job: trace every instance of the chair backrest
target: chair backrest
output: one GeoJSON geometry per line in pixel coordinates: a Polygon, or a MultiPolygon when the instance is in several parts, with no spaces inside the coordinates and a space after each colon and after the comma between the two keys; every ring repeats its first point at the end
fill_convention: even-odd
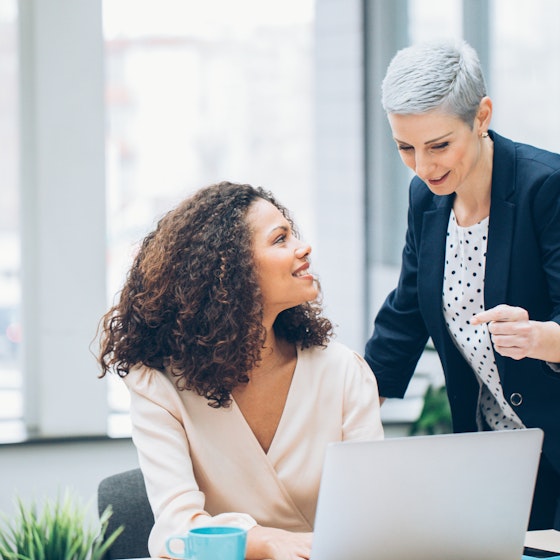
{"type": "Polygon", "coordinates": [[[98,486],[98,511],[100,516],[108,505],[112,506],[113,513],[108,524],[106,535],[111,535],[119,526],[124,525],[124,530],[107,553],[106,559],[139,558],[145,558],[150,556],[148,549],[148,538],[154,523],[154,517],[148,500],[143,475],[139,468],[112,475],[102,480],[98,486]]]}

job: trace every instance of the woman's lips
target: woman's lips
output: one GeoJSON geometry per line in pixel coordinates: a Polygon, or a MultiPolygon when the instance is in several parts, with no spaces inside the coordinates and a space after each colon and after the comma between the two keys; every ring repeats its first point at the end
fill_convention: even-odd
{"type": "Polygon", "coordinates": [[[445,182],[450,172],[451,171],[449,171],[439,178],[435,179],[428,179],[429,184],[434,186],[438,186],[445,182]]]}
{"type": "Polygon", "coordinates": [[[292,276],[298,278],[309,275],[311,274],[308,271],[308,270],[310,266],[309,262],[306,262],[294,272],[293,271],[292,276]]]}

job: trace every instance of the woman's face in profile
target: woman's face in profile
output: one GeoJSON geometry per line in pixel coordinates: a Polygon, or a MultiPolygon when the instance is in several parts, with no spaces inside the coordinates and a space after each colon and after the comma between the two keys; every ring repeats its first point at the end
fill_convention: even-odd
{"type": "Polygon", "coordinates": [[[476,182],[481,180],[481,175],[487,171],[482,156],[482,144],[479,131],[476,126],[471,129],[462,119],[437,110],[418,114],[389,114],[388,118],[397,147],[402,160],[429,188],[435,195],[445,195],[468,190],[470,185],[476,186],[476,182]]]}
{"type": "Polygon", "coordinates": [[[318,294],[318,288],[314,277],[310,271],[309,256],[312,247],[295,237],[290,224],[278,209],[268,201],[258,198],[251,206],[247,214],[247,222],[253,234],[253,254],[259,283],[263,297],[265,317],[269,314],[275,316],[284,310],[315,299],[318,294]]]}

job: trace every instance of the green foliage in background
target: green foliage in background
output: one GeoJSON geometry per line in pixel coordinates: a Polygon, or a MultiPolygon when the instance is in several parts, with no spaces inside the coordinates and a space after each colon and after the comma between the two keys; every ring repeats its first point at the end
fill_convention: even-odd
{"type": "Polygon", "coordinates": [[[27,506],[17,498],[17,512],[13,519],[9,520],[5,516],[0,526],[0,560],[102,560],[106,552],[123,530],[121,526],[111,535],[105,536],[109,519],[112,513],[111,509],[107,508],[99,519],[99,526],[95,527],[86,522],[87,510],[67,492],[62,499],[46,500],[43,509],[39,512],[35,503],[27,506]]]}
{"type": "Polygon", "coordinates": [[[424,403],[422,411],[419,417],[411,427],[409,435],[431,435],[452,432],[452,423],[449,403],[445,386],[435,388],[431,384],[427,390],[424,399],[424,403]]]}

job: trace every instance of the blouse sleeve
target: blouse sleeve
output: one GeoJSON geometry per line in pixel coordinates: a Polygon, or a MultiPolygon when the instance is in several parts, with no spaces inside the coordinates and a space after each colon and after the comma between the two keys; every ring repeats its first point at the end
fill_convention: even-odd
{"type": "Polygon", "coordinates": [[[343,440],[383,439],[384,434],[380,416],[380,403],[376,379],[370,368],[363,358],[353,351],[345,380],[344,395],[343,426],[343,440]]]}
{"type": "Polygon", "coordinates": [[[249,515],[235,512],[220,514],[212,517],[205,510],[205,496],[200,490],[194,475],[189,446],[188,436],[181,421],[181,402],[172,384],[162,373],[155,370],[140,369],[131,371],[124,379],[131,396],[130,412],[132,424],[132,437],[138,453],[139,463],[145,479],[148,497],[154,514],[155,522],[148,542],[151,556],[166,556],[165,542],[169,536],[186,534],[192,527],[213,525],[229,525],[249,529],[256,525],[256,521],[249,515]]]}

